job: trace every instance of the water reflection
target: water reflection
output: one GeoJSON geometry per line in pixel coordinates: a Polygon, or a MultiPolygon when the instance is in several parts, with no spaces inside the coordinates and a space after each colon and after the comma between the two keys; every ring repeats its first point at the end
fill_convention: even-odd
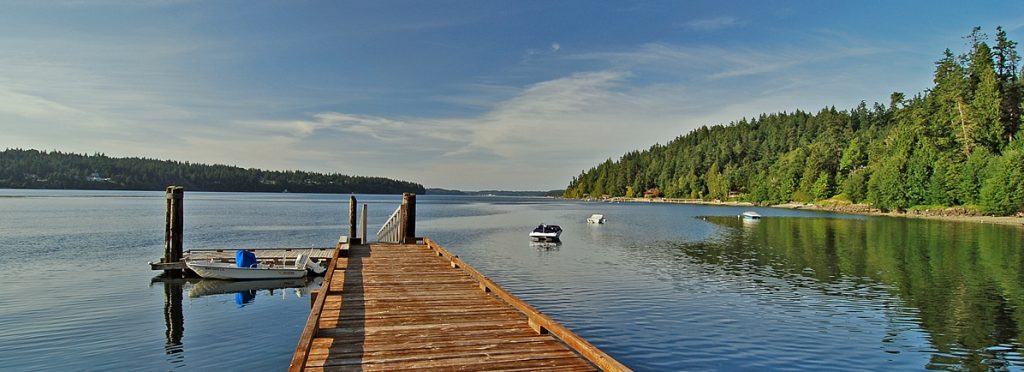
{"type": "Polygon", "coordinates": [[[162,279],[164,290],[164,302],[165,336],[166,339],[164,347],[168,362],[172,365],[184,365],[184,359],[182,339],[184,332],[184,318],[182,310],[182,289],[186,279],[178,278],[166,278],[162,279]]]}
{"type": "Polygon", "coordinates": [[[153,278],[152,283],[162,283],[164,291],[164,298],[165,344],[164,349],[168,364],[174,368],[180,368],[185,366],[185,350],[183,342],[184,332],[184,322],[183,299],[186,290],[190,299],[211,296],[231,296],[238,307],[245,306],[253,302],[259,292],[265,291],[268,296],[279,294],[283,297],[293,294],[299,298],[303,298],[310,288],[320,287],[323,277],[291,279],[284,279],[241,281],[232,281],[194,278],[176,278],[161,275],[153,278]]]}
{"type": "Polygon", "coordinates": [[[194,298],[222,294],[234,294],[235,303],[240,306],[244,306],[252,302],[255,298],[258,291],[263,290],[267,291],[270,296],[274,295],[275,290],[284,291],[287,289],[294,289],[297,296],[301,297],[303,288],[308,284],[305,278],[297,279],[279,279],[263,280],[241,281],[233,281],[210,279],[202,279],[195,283],[189,290],[189,298],[194,298]]]}
{"type": "Polygon", "coordinates": [[[541,252],[554,251],[558,250],[561,247],[562,243],[561,241],[530,241],[529,246],[536,249],[541,252]]]}
{"type": "Polygon", "coordinates": [[[831,296],[871,296],[872,289],[881,289],[899,296],[907,306],[895,306],[885,315],[892,325],[888,336],[881,341],[885,350],[900,339],[900,331],[917,326],[925,332],[930,349],[923,350],[931,355],[927,369],[1002,369],[1011,366],[1023,366],[1021,337],[1024,333],[1024,252],[1024,231],[1011,227],[923,220],[897,223],[889,219],[858,220],[807,218],[767,218],[752,224],[733,217],[705,217],[708,222],[727,227],[719,237],[706,241],[682,243],[678,246],[688,257],[739,275],[754,273],[784,279],[799,286],[814,289],[831,296]]]}

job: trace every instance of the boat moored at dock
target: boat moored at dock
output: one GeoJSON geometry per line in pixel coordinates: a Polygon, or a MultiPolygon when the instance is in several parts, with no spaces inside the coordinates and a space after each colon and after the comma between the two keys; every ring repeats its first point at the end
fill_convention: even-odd
{"type": "Polygon", "coordinates": [[[302,278],[311,270],[323,272],[324,268],[313,262],[305,255],[301,254],[296,258],[295,263],[292,267],[260,263],[256,261],[256,256],[251,252],[239,249],[236,253],[236,263],[209,261],[186,261],[186,266],[198,275],[203,278],[230,280],[254,280],[302,278]]]}

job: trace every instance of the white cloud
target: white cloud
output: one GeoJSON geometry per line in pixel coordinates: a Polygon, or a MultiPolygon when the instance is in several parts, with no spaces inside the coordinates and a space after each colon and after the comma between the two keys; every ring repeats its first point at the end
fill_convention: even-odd
{"type": "Polygon", "coordinates": [[[693,20],[681,23],[680,24],[682,27],[697,31],[714,31],[740,25],[741,23],[731,16],[721,16],[719,17],[693,20]]]}
{"type": "Polygon", "coordinates": [[[726,48],[714,46],[686,47],[659,43],[648,43],[631,50],[607,52],[582,53],[566,57],[572,59],[607,61],[612,65],[623,69],[652,71],[671,74],[680,77],[706,79],[718,79],[767,74],[800,66],[817,65],[825,61],[833,61],[885,52],[888,48],[873,46],[865,46],[850,44],[827,46],[816,46],[765,48],[726,48]]]}
{"type": "MultiPolygon", "coordinates": [[[[882,64],[863,64],[859,72],[839,63],[846,59],[874,56],[887,49],[846,39],[839,44],[820,39],[809,45],[732,48],[651,43],[623,49],[574,54],[552,41],[548,50],[529,51],[547,58],[531,60],[531,71],[517,78],[533,79],[531,84],[513,85],[514,79],[484,79],[458,87],[461,91],[426,97],[430,100],[472,106],[473,112],[458,116],[374,115],[360,113],[356,104],[349,112],[303,97],[295,101],[266,92],[234,96],[229,88],[206,86],[201,78],[183,71],[193,57],[216,58],[215,45],[165,42],[115,45],[104,42],[51,41],[0,39],[0,48],[8,51],[0,59],[0,147],[39,147],[81,152],[153,157],[274,169],[298,169],[407,179],[433,187],[473,189],[540,189],[564,187],[571,176],[610,157],[665,141],[701,125],[723,123],[764,112],[818,108],[826,104],[853,105],[859,100],[886,96],[862,87],[879,84],[863,78],[882,64]],[[564,73],[538,81],[536,70],[550,77],[553,63],[561,63],[564,73]],[[279,110],[264,110],[267,106],[284,107],[279,110]]],[[[717,24],[736,25],[736,20],[720,20],[717,24]]]]}

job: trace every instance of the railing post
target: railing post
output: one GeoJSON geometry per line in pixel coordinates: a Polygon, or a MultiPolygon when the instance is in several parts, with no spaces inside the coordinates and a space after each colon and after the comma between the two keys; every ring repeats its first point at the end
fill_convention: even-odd
{"type": "MultiPolygon", "coordinates": [[[[180,262],[183,254],[183,187],[179,186],[168,186],[166,190],[166,213],[165,236],[165,252],[164,263],[180,262]]],[[[167,270],[167,274],[181,274],[181,270],[167,270]]]]}
{"type": "Polygon", "coordinates": [[[352,194],[349,200],[349,215],[348,222],[349,230],[348,234],[349,238],[349,242],[356,244],[356,239],[357,227],[356,223],[357,219],[356,215],[357,205],[356,196],[352,194]]]}
{"type": "Polygon", "coordinates": [[[368,212],[368,208],[367,204],[363,204],[362,212],[361,227],[362,244],[369,244],[369,238],[367,235],[367,222],[368,218],[367,216],[368,212]]]}
{"type": "Polygon", "coordinates": [[[403,193],[403,197],[401,206],[400,221],[400,233],[399,242],[406,244],[416,244],[415,231],[416,210],[415,206],[416,196],[414,193],[403,193]]]}

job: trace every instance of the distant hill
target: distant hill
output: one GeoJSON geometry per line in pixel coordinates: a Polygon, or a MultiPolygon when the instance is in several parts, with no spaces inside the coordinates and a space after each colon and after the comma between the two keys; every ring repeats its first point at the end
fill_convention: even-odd
{"type": "Polygon", "coordinates": [[[169,185],[180,185],[191,191],[260,192],[341,193],[392,194],[407,192],[424,193],[424,187],[416,183],[379,177],[350,176],[336,173],[329,174],[299,171],[273,171],[224,165],[213,165],[141,158],[114,158],[101,154],[85,155],[55,151],[51,152],[34,150],[8,149],[0,152],[0,188],[147,190],[162,190],[169,185]]]}
{"type": "Polygon", "coordinates": [[[655,196],[715,200],[740,199],[762,204],[778,204],[792,201],[803,202],[867,203],[883,210],[925,209],[964,206],[989,214],[1004,215],[1024,212],[1024,127],[1022,123],[1024,84],[1015,45],[999,27],[991,49],[977,27],[969,37],[970,50],[958,56],[947,49],[934,65],[934,87],[910,97],[898,92],[891,94],[889,105],[861,103],[853,109],[840,111],[831,106],[815,113],[801,112],[766,114],[725,125],[698,128],[663,145],[657,144],[644,151],[630,151],[616,160],[609,159],[571,179],[565,197],[626,197],[655,196]]]}
{"type": "Polygon", "coordinates": [[[483,196],[529,196],[542,197],[544,196],[559,197],[563,196],[564,190],[538,191],[519,191],[497,190],[466,191],[435,188],[428,188],[425,192],[429,195],[460,195],[483,196]]]}

